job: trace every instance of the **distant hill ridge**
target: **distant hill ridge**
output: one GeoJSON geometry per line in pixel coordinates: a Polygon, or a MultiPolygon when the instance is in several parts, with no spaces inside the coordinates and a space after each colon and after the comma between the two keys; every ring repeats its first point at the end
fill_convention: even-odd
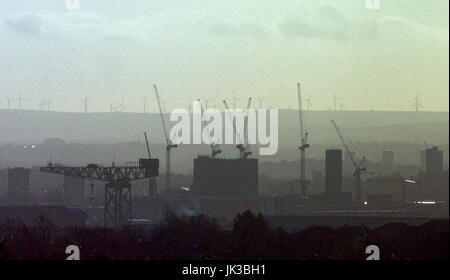
{"type": "MultiPolygon", "coordinates": [[[[31,110],[12,110],[0,109],[0,143],[25,143],[34,142],[39,143],[48,138],[57,137],[67,142],[77,142],[108,143],[124,141],[141,141],[144,130],[149,133],[152,143],[160,143],[164,141],[162,128],[159,114],[153,113],[134,113],[120,112],[106,113],[46,112],[31,110]]],[[[357,141],[396,141],[442,143],[448,143],[449,112],[368,111],[304,111],[305,124],[314,140],[322,143],[335,142],[336,133],[330,124],[330,120],[336,121],[347,138],[357,141]]],[[[279,109],[279,131],[280,145],[295,145],[298,141],[298,112],[294,110],[279,109]]]]}

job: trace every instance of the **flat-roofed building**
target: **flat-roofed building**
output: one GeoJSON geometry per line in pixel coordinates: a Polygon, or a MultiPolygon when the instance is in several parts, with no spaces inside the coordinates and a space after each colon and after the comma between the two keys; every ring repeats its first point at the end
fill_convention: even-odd
{"type": "Polygon", "coordinates": [[[194,160],[194,180],[192,190],[192,194],[197,195],[258,195],[258,159],[231,159],[213,158],[206,156],[200,156],[194,160]]]}
{"type": "Polygon", "coordinates": [[[342,150],[338,149],[327,149],[326,152],[325,180],[325,185],[326,193],[331,194],[342,193],[342,150]]]}
{"type": "Polygon", "coordinates": [[[16,168],[12,168],[7,170],[7,200],[9,204],[21,205],[25,205],[29,203],[30,195],[30,169],[18,167],[16,168]]]}
{"type": "Polygon", "coordinates": [[[438,147],[435,146],[426,150],[426,170],[425,170],[428,175],[437,175],[442,173],[443,171],[443,151],[438,150],[438,147]]]}
{"type": "Polygon", "coordinates": [[[427,149],[421,149],[420,152],[419,157],[420,155],[419,163],[420,169],[423,171],[427,170],[426,169],[426,157],[427,149]]]}
{"type": "Polygon", "coordinates": [[[394,164],[394,152],[391,150],[384,150],[382,153],[382,161],[383,165],[388,166],[393,166],[394,164]]]}

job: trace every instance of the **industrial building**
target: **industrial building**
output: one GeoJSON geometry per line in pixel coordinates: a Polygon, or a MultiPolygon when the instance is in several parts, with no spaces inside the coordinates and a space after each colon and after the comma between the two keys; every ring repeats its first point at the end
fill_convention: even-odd
{"type": "Polygon", "coordinates": [[[7,169],[7,175],[6,179],[7,183],[7,200],[8,204],[25,205],[29,203],[30,197],[30,178],[31,176],[30,169],[22,168],[18,167],[18,168],[7,169]]]}
{"type": "Polygon", "coordinates": [[[388,166],[393,166],[394,164],[394,152],[390,150],[384,150],[382,153],[382,161],[383,165],[388,166]]]}
{"type": "Polygon", "coordinates": [[[426,166],[425,171],[427,175],[437,175],[442,173],[443,171],[443,151],[438,150],[438,147],[434,147],[426,149],[426,166]]]}
{"type": "Polygon", "coordinates": [[[338,149],[327,149],[326,152],[325,176],[325,190],[327,194],[336,194],[342,192],[342,150],[338,149]]]}
{"type": "Polygon", "coordinates": [[[191,189],[193,195],[245,195],[258,195],[258,159],[231,159],[213,158],[206,156],[198,156],[198,158],[194,159],[194,174],[192,190],[191,189]]]}

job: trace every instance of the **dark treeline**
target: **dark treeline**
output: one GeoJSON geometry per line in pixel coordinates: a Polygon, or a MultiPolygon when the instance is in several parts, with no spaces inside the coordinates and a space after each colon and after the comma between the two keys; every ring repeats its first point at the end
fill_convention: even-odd
{"type": "Polygon", "coordinates": [[[449,249],[448,221],[431,221],[419,226],[411,226],[404,224],[388,224],[377,229],[371,230],[365,227],[343,227],[336,229],[325,227],[313,226],[300,232],[290,233],[280,229],[272,229],[262,216],[255,216],[248,211],[234,218],[232,230],[228,231],[220,228],[215,221],[202,216],[184,217],[168,214],[165,222],[150,229],[135,227],[125,227],[119,230],[100,228],[54,229],[48,219],[43,216],[37,221],[35,226],[28,227],[18,221],[8,220],[0,222],[0,259],[66,259],[65,248],[71,244],[79,246],[82,259],[154,259],[171,260],[175,259],[204,260],[218,259],[237,260],[245,259],[258,260],[278,260],[283,259],[308,260],[349,259],[360,260],[366,258],[365,247],[374,244],[380,248],[381,259],[398,259],[402,260],[413,259],[448,259],[449,249]]]}

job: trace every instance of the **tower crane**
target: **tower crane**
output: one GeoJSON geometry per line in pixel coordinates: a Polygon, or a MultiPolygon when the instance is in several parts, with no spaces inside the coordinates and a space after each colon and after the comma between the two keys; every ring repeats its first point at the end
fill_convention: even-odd
{"type": "MultiPolygon", "coordinates": [[[[219,145],[215,143],[214,142],[210,134],[210,133],[209,129],[207,132],[209,139],[210,137],[211,142],[210,146],[211,150],[211,157],[214,158],[223,151],[219,148],[219,145]]],[[[203,107],[201,104],[201,111],[203,117],[203,107]]],[[[206,122],[204,120],[203,125],[206,126],[206,122]]]]}
{"type": "MultiPolygon", "coordinates": [[[[248,142],[247,131],[247,127],[248,121],[246,117],[244,120],[244,140],[242,141],[241,135],[237,134],[235,122],[232,118],[234,133],[239,136],[240,142],[243,142],[243,144],[240,143],[236,145],[236,147],[239,151],[240,159],[245,159],[249,157],[252,153],[249,148],[248,142]]],[[[247,110],[250,108],[251,104],[251,97],[249,97],[247,106],[247,110]]],[[[223,100],[223,102],[227,110],[229,110],[229,106],[225,100],[223,100]]]]}
{"type": "Polygon", "coordinates": [[[177,144],[173,144],[172,141],[169,136],[166,125],[164,114],[161,103],[160,98],[157,87],[158,86],[154,85],[154,89],[160,113],[161,120],[164,132],[166,143],[166,186],[168,189],[171,187],[170,183],[170,179],[171,175],[170,170],[171,165],[170,162],[170,157],[171,151],[173,148],[177,148],[178,146],[177,144]]]}
{"type": "MultiPolygon", "coordinates": [[[[157,194],[157,190],[156,181],[154,177],[150,177],[148,183],[148,195],[149,197],[153,197],[157,194]]],[[[144,132],[144,136],[145,138],[147,151],[148,155],[148,159],[150,160],[152,159],[150,150],[149,143],[146,132],[144,132]]]]}
{"type": "Polygon", "coordinates": [[[341,133],[336,123],[332,120],[331,122],[335,128],[340,139],[346,151],[348,157],[350,158],[355,169],[353,176],[355,176],[356,180],[356,192],[355,197],[357,201],[361,202],[361,173],[362,171],[366,171],[365,161],[365,157],[366,156],[362,155],[362,158],[358,163],[354,157],[354,155],[350,150],[341,133]]]}
{"type": "Polygon", "coordinates": [[[303,120],[302,101],[300,83],[297,84],[298,88],[298,102],[299,122],[300,130],[301,144],[299,148],[301,153],[300,164],[300,180],[301,192],[301,196],[305,196],[308,183],[305,179],[305,155],[306,149],[310,147],[310,146],[307,141],[309,135],[307,131],[304,132],[303,124],[303,120]]]}

